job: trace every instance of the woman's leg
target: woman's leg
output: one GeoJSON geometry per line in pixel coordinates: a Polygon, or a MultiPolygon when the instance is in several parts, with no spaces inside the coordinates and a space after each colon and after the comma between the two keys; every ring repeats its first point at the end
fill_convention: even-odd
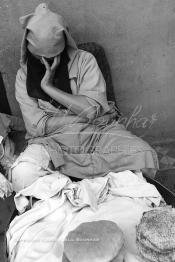
{"type": "Polygon", "coordinates": [[[11,166],[10,179],[12,183],[13,189],[13,190],[17,192],[30,185],[34,182],[40,177],[48,174],[48,170],[47,169],[49,166],[50,161],[50,157],[43,145],[36,144],[32,144],[27,147],[20,155],[16,160],[12,167],[11,166]]]}
{"type": "Polygon", "coordinates": [[[116,123],[112,125],[105,128],[100,132],[99,136],[100,138],[98,142],[95,147],[95,150],[91,153],[85,152],[77,154],[72,154],[65,152],[64,153],[65,164],[61,167],[60,171],[64,174],[80,178],[90,178],[98,176],[103,176],[111,171],[116,172],[127,170],[140,170],[144,173],[145,171],[148,176],[154,177],[155,173],[159,166],[158,161],[157,155],[153,148],[147,143],[140,138],[134,135],[130,132],[125,129],[121,124],[116,123]]]}
{"type": "Polygon", "coordinates": [[[116,172],[116,171],[133,170],[140,170],[145,173],[149,176],[154,176],[156,171],[159,167],[157,155],[155,151],[147,142],[126,130],[124,126],[117,123],[110,128],[106,128],[95,150],[96,153],[99,153],[102,158],[110,164],[110,170],[116,172]]]}

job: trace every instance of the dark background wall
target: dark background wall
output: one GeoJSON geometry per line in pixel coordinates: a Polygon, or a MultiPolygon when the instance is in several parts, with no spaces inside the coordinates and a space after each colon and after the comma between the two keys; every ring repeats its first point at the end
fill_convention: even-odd
{"type": "MultiPolygon", "coordinates": [[[[115,91],[115,95],[120,108],[123,113],[121,120],[127,127],[138,135],[144,137],[148,140],[169,140],[175,137],[175,119],[174,115],[175,107],[175,0],[63,0],[51,0],[45,2],[49,3],[51,9],[56,11],[64,16],[70,26],[70,31],[77,42],[95,41],[104,47],[110,64],[115,91]]],[[[19,109],[14,97],[14,84],[16,72],[19,66],[20,46],[22,31],[18,22],[18,18],[23,15],[32,12],[37,5],[43,1],[35,0],[0,0],[0,70],[3,74],[3,77],[6,88],[9,101],[12,111],[15,115],[19,115],[19,109]]]]}

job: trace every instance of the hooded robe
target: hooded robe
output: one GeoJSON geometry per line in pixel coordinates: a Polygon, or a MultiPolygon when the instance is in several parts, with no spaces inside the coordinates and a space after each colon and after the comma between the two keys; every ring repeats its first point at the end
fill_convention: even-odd
{"type": "Polygon", "coordinates": [[[16,98],[19,103],[23,117],[27,132],[26,138],[28,139],[29,144],[42,144],[49,154],[53,167],[66,175],[78,178],[92,178],[98,176],[103,176],[111,171],[116,172],[128,170],[158,169],[158,163],[157,154],[148,144],[125,129],[125,127],[110,117],[115,111],[114,104],[106,99],[106,85],[103,76],[93,55],[83,50],[79,50],[69,32],[66,24],[63,18],[59,15],[49,10],[46,4],[40,4],[36,9],[34,13],[23,17],[20,20],[24,30],[24,34],[21,49],[21,58],[20,63],[21,67],[18,71],[16,79],[16,98]],[[32,97],[28,94],[26,82],[27,76],[27,42],[30,40],[40,56],[52,57],[60,54],[60,43],[57,37],[59,31],[63,31],[66,38],[66,50],[69,58],[68,67],[68,71],[71,91],[73,95],[84,95],[88,101],[96,110],[96,114],[93,120],[85,122],[71,111],[71,107],[67,109],[64,109],[40,98],[32,97]],[[55,118],[56,116],[60,122],[60,128],[46,132],[47,119],[55,118]],[[69,123],[65,124],[61,119],[69,119],[69,123]],[[32,33],[32,38],[28,39],[29,33],[32,33]],[[104,116],[105,121],[102,120],[104,116]]]}

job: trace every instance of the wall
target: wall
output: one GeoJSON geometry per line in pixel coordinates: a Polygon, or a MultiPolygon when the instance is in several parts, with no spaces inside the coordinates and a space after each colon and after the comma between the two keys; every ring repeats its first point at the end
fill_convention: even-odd
{"type": "MultiPolygon", "coordinates": [[[[175,17],[175,0],[79,0],[51,0],[46,2],[50,3],[50,8],[62,14],[66,19],[70,27],[73,36],[78,42],[91,41],[95,41],[101,44],[105,49],[111,68],[116,98],[123,115],[121,120],[129,129],[134,131],[138,135],[144,137],[149,140],[155,140],[170,139],[175,137],[175,119],[174,115],[175,107],[175,17]]],[[[19,114],[19,109],[16,105],[14,95],[14,81],[19,59],[19,48],[22,35],[22,31],[18,22],[18,17],[33,11],[36,5],[43,1],[31,0],[0,0],[0,30],[1,34],[0,43],[0,70],[2,71],[8,94],[12,110],[16,116],[19,114]]]]}

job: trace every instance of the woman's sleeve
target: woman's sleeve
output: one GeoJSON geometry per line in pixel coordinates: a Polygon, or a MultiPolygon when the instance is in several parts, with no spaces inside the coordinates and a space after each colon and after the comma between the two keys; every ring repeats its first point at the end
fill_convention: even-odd
{"type": "Polygon", "coordinates": [[[95,58],[92,54],[87,52],[83,52],[82,59],[80,59],[79,66],[79,90],[78,94],[81,95],[85,95],[85,96],[90,99],[88,100],[92,106],[96,106],[98,111],[100,110],[101,114],[103,114],[110,110],[107,100],[106,93],[106,84],[100,69],[95,58]]]}
{"type": "Polygon", "coordinates": [[[20,107],[25,125],[27,132],[27,133],[29,137],[33,137],[44,136],[45,134],[45,128],[46,122],[48,118],[47,114],[41,109],[39,108],[37,100],[28,96],[26,86],[26,75],[23,70],[24,69],[19,69],[17,73],[15,87],[15,95],[20,107]]]}

